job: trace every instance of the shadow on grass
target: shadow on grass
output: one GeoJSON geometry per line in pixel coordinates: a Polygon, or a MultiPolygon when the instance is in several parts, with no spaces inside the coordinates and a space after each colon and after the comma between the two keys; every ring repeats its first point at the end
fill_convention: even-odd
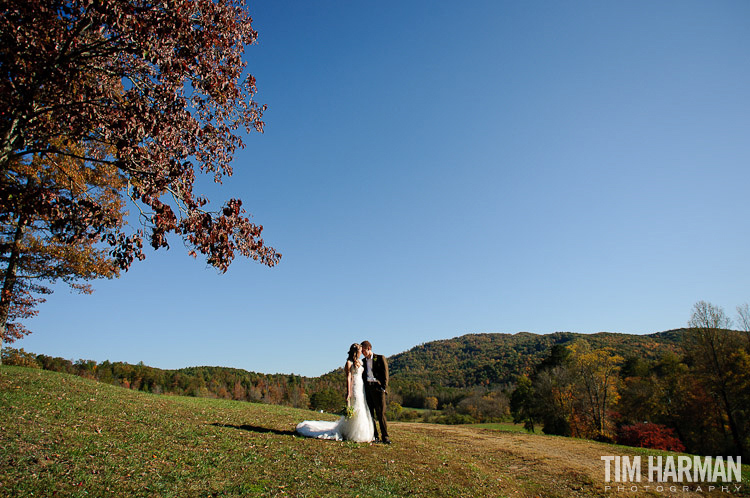
{"type": "Polygon", "coordinates": [[[269,433],[278,435],[289,436],[293,436],[297,433],[293,431],[286,431],[256,426],[248,425],[237,425],[217,423],[213,423],[212,426],[218,427],[231,428],[239,430],[243,430],[251,432],[260,433],[269,433]]]}

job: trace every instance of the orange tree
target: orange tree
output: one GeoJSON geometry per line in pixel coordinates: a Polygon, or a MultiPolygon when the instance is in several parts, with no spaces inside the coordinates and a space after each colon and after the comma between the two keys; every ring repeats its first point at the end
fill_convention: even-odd
{"type": "MultiPolygon", "coordinates": [[[[2,318],[5,326],[0,340],[11,342],[30,332],[18,321],[36,315],[35,306],[44,300],[39,295],[49,294],[52,290],[45,284],[61,280],[80,292],[91,293],[90,284],[77,283],[103,277],[110,278],[117,276],[120,269],[115,260],[97,241],[119,229],[123,223],[123,202],[115,188],[123,181],[115,167],[107,164],[99,164],[94,168],[88,168],[82,160],[49,156],[35,156],[31,162],[14,164],[13,171],[26,178],[26,186],[4,200],[5,209],[0,218],[0,276],[2,280],[2,318]],[[48,209],[35,211],[32,215],[21,207],[38,201],[37,197],[47,197],[44,203],[48,209]],[[82,213],[86,206],[95,206],[99,208],[96,215],[82,213]],[[67,216],[82,226],[67,226],[62,212],[67,212],[67,216]]],[[[65,147],[72,153],[76,147],[65,147]]]]}
{"type": "Polygon", "coordinates": [[[620,381],[619,376],[620,366],[624,360],[621,356],[614,354],[608,349],[594,349],[586,340],[579,340],[570,346],[570,364],[575,374],[577,382],[577,395],[585,412],[581,414],[588,423],[592,437],[607,437],[611,430],[608,415],[611,407],[619,398],[618,385],[620,381]]]}

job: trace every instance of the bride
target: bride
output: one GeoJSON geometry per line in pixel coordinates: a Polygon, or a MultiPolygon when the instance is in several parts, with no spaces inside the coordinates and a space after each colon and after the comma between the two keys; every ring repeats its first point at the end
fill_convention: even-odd
{"type": "Polygon", "coordinates": [[[345,371],[347,379],[347,407],[351,407],[346,416],[342,416],[338,421],[304,421],[297,425],[296,432],[304,436],[322,439],[347,440],[358,442],[371,442],[374,438],[374,427],[372,417],[366,403],[363,376],[363,365],[360,359],[362,349],[360,344],[354,343],[350,348],[345,367],[345,371]]]}

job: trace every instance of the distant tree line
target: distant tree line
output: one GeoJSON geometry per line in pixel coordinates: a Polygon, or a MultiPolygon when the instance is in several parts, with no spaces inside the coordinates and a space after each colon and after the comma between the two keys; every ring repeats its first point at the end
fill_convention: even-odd
{"type": "MultiPolygon", "coordinates": [[[[134,365],[126,363],[105,361],[101,363],[80,359],[76,361],[41,354],[35,355],[24,350],[5,347],[2,352],[3,364],[37,368],[76,375],[129,389],[158,394],[216,398],[281,405],[334,413],[340,412],[345,404],[345,386],[343,370],[339,369],[317,378],[310,378],[292,374],[264,374],[223,367],[193,367],[176,370],[166,370],[148,366],[141,363],[134,365]]],[[[389,392],[389,418],[393,420],[422,420],[437,423],[469,423],[508,420],[510,415],[507,387],[490,389],[480,386],[469,389],[447,388],[436,386],[427,387],[410,382],[401,382],[395,378],[389,392]],[[407,408],[423,408],[429,411],[425,414],[407,408]]]]}
{"type": "Polygon", "coordinates": [[[311,408],[308,392],[317,391],[338,394],[340,398],[328,399],[318,394],[313,395],[316,404],[312,406],[317,409],[337,409],[343,406],[344,397],[338,385],[334,388],[332,379],[308,379],[297,375],[271,374],[261,374],[238,369],[219,367],[193,367],[176,370],[167,370],[146,366],[142,362],[136,365],[126,363],[105,361],[100,363],[90,360],[78,360],[74,362],[63,358],[31,354],[22,349],[4,348],[2,352],[4,364],[30,367],[72,374],[130,389],[157,394],[163,394],[217,398],[291,406],[301,408],[311,408]]]}

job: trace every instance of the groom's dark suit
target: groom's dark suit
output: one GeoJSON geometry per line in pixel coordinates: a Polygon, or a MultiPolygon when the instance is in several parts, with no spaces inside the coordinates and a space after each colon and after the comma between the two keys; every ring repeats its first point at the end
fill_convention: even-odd
{"type": "Polygon", "coordinates": [[[363,359],[364,366],[363,371],[363,377],[365,388],[366,400],[373,419],[374,431],[375,437],[378,438],[378,434],[377,425],[379,425],[383,441],[388,441],[387,423],[385,414],[386,402],[386,395],[389,377],[387,361],[384,356],[373,354],[372,359],[372,374],[375,380],[374,382],[368,382],[368,372],[369,366],[367,358],[363,359]]]}

